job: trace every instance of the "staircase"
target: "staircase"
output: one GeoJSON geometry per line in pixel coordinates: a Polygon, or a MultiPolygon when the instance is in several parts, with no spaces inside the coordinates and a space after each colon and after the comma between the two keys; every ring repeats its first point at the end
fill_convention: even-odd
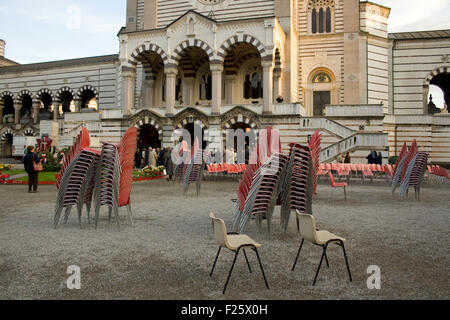
{"type": "Polygon", "coordinates": [[[325,118],[317,118],[301,118],[300,123],[301,129],[305,130],[306,129],[310,131],[320,129],[325,130],[342,139],[338,142],[322,148],[320,156],[320,162],[331,162],[341,153],[354,152],[360,150],[384,150],[388,148],[388,134],[380,132],[373,132],[355,131],[332,120],[325,118]]]}

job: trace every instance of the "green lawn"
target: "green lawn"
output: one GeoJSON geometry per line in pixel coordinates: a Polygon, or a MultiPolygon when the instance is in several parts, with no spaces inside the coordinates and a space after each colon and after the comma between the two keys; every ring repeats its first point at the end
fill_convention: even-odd
{"type": "Polygon", "coordinates": [[[14,175],[22,174],[26,174],[27,173],[23,170],[0,170],[3,173],[1,174],[13,176],[14,175]]]}
{"type": "MultiPolygon", "coordinates": [[[[40,172],[39,175],[39,181],[46,182],[52,182],[56,181],[56,176],[57,172],[40,172]]],[[[9,170],[5,171],[2,171],[3,174],[6,174],[12,176],[16,175],[27,174],[24,170],[9,170]]],[[[24,177],[16,179],[16,181],[28,181],[28,176],[24,176],[24,177]]]]}
{"type": "MultiPolygon", "coordinates": [[[[56,180],[56,174],[59,174],[56,172],[40,172],[39,175],[39,181],[44,182],[55,182],[56,180]]],[[[17,179],[17,181],[28,181],[28,176],[24,177],[17,179]]]]}

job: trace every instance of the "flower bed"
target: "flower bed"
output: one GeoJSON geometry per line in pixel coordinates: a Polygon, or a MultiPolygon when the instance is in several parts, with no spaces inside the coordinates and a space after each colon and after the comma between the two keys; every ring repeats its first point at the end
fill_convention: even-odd
{"type": "Polygon", "coordinates": [[[138,179],[143,178],[149,178],[162,177],[164,174],[164,166],[155,167],[151,166],[149,166],[144,168],[140,171],[135,171],[134,174],[138,179]]]}
{"type": "Polygon", "coordinates": [[[5,171],[7,170],[11,170],[12,168],[12,166],[8,164],[0,164],[0,170],[5,170],[5,171]]]}

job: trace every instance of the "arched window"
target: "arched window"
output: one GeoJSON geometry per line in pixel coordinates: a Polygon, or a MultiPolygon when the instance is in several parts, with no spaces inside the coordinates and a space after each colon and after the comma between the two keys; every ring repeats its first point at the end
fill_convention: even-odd
{"type": "Polygon", "coordinates": [[[263,81],[262,72],[261,68],[255,67],[251,67],[246,73],[244,77],[244,91],[243,89],[245,99],[258,99],[263,98],[263,81]]]}
{"type": "Polygon", "coordinates": [[[200,81],[200,88],[199,86],[200,93],[199,91],[200,100],[211,100],[212,98],[212,76],[210,72],[209,72],[202,74],[200,81]]]}
{"type": "Polygon", "coordinates": [[[179,100],[180,104],[182,100],[183,102],[182,95],[182,89],[183,91],[182,83],[182,79],[181,77],[177,77],[175,97],[178,102],[179,100]]]}
{"type": "Polygon", "coordinates": [[[313,34],[317,33],[317,11],[315,8],[312,10],[311,17],[311,24],[312,22],[311,29],[313,34]]]}
{"type": "Polygon", "coordinates": [[[308,8],[311,26],[310,32],[314,34],[319,33],[331,33],[333,28],[333,24],[334,0],[310,0],[309,3],[308,8]]]}

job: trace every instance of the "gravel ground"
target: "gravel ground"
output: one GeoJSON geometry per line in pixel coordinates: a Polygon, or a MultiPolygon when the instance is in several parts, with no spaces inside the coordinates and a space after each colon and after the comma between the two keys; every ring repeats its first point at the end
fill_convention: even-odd
{"type": "Polygon", "coordinates": [[[314,202],[314,211],[319,227],[347,238],[346,246],[354,281],[349,283],[341,248],[333,245],[328,251],[330,268],[322,268],[316,286],[312,288],[312,282],[321,254],[321,248],[305,243],[296,271],[291,269],[300,241],[293,216],[286,235],[279,226],[279,208],[275,210],[271,236],[267,234],[266,225],[260,233],[252,220],[246,233],[263,245],[259,251],[271,289],[266,290],[254,253],[248,255],[254,272],[250,275],[243,256],[238,258],[226,295],[221,294],[234,254],[223,250],[213,277],[208,276],[218,248],[213,238],[212,229],[208,214],[212,210],[230,225],[234,206],[230,199],[235,198],[236,182],[203,182],[201,196],[197,198],[193,187],[186,197],[182,196],[181,184],[158,180],[134,184],[132,197],[135,226],[129,226],[125,209],[121,209],[122,227],[120,233],[114,224],[108,224],[106,209],[102,210],[99,227],[96,231],[84,216],[82,231],[78,225],[77,217],[74,210],[68,224],[53,230],[52,223],[56,192],[53,186],[41,186],[39,194],[27,194],[25,186],[0,186],[0,299],[277,299],[450,299],[449,262],[449,240],[450,213],[449,186],[424,187],[421,202],[416,202],[412,194],[408,199],[400,200],[398,194],[392,195],[387,185],[368,186],[357,183],[350,185],[346,203],[340,190],[336,191],[332,203],[328,202],[331,191],[329,186],[320,185],[318,195],[314,202]],[[70,290],[66,288],[67,269],[71,264],[81,267],[81,290],[70,290]],[[375,264],[381,268],[381,290],[367,289],[367,267],[375,264]]]}

